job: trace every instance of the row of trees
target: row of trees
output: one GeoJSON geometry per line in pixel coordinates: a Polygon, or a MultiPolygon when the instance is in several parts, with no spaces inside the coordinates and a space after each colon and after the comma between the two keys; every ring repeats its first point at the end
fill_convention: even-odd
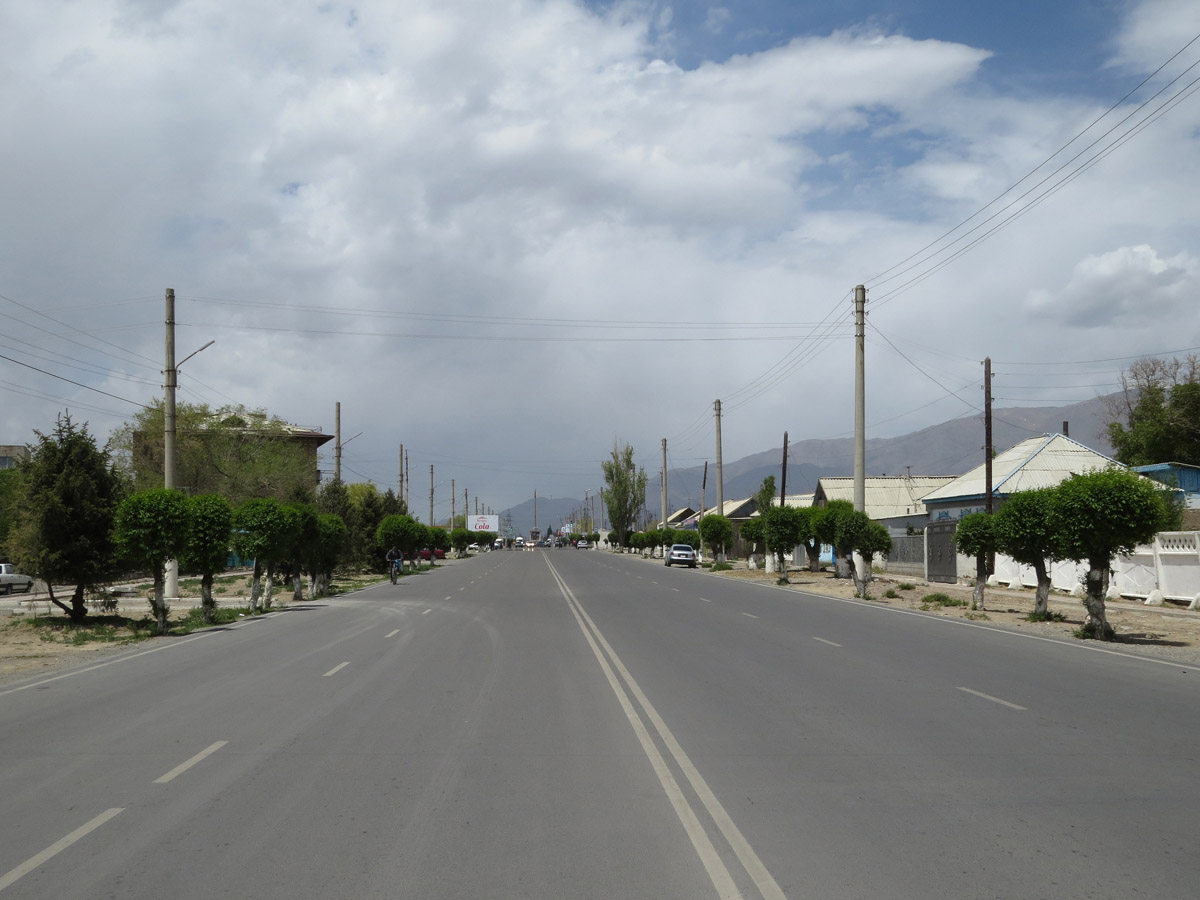
{"type": "Polygon", "coordinates": [[[954,538],[959,551],[976,558],[976,581],[974,596],[977,606],[983,607],[988,555],[1000,552],[1034,569],[1037,581],[1034,617],[1046,617],[1050,587],[1049,564],[1055,561],[1070,561],[1087,564],[1084,602],[1088,615],[1084,628],[1091,636],[1105,640],[1113,636],[1106,619],[1105,602],[1115,555],[1132,552],[1137,546],[1151,541],[1157,532],[1179,528],[1180,509],[1169,493],[1148,479],[1124,469],[1107,469],[1072,476],[1055,487],[1013,493],[994,514],[976,513],[961,518],[954,538]]]}
{"type": "MultiPolygon", "coordinates": [[[[324,594],[335,566],[358,571],[381,571],[383,554],[378,544],[378,524],[391,515],[404,515],[404,507],[391,490],[381,493],[372,485],[327,484],[314,494],[315,472],[308,472],[306,481],[288,476],[268,487],[284,496],[233,496],[217,491],[199,494],[138,487],[142,478],[126,451],[99,448],[87,429],[62,414],[49,434],[38,433],[29,459],[0,479],[3,496],[0,538],[6,557],[50,587],[52,602],[77,620],[87,615],[86,597],[125,575],[142,572],[155,574],[155,588],[151,606],[162,629],[168,615],[163,597],[162,564],[169,559],[180,559],[182,570],[201,576],[202,609],[211,622],[213,576],[225,567],[230,551],[255,562],[251,606],[270,605],[275,578],[291,579],[296,595],[302,591],[301,576],[307,574],[312,595],[324,594]],[[53,595],[53,584],[74,585],[70,599],[53,595]]],[[[295,476],[297,468],[283,463],[290,453],[276,431],[267,430],[263,453],[295,476]]],[[[421,545],[449,549],[451,543],[434,535],[422,537],[421,545]]],[[[245,484],[247,479],[230,470],[226,487],[245,484]]],[[[214,437],[214,446],[237,441],[231,434],[214,437]]]]}

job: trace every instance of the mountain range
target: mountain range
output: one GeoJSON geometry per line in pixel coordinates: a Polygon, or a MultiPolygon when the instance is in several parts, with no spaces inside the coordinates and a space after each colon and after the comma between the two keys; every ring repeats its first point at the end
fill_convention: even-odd
{"type": "MultiPolygon", "coordinates": [[[[866,440],[866,471],[868,475],[959,475],[984,462],[984,424],[980,415],[957,418],[904,435],[866,440]]],[[[1101,397],[1062,407],[1010,407],[993,410],[993,445],[998,453],[1029,437],[1045,433],[1068,433],[1071,438],[1108,457],[1114,452],[1107,438],[1108,398],[1101,397]]],[[[820,477],[853,475],[853,438],[788,441],[787,494],[812,493],[820,477]]],[[[766,476],[774,475],[779,488],[783,452],[781,445],[723,465],[723,495],[726,500],[748,497],[757,492],[766,476]]],[[[704,466],[667,470],[669,513],[686,506],[700,508],[704,466]]],[[[584,499],[555,498],[537,500],[537,516],[541,530],[556,529],[584,507],[584,499]]],[[[532,499],[501,512],[502,521],[510,522],[514,534],[528,535],[534,526],[534,503],[532,499]]],[[[647,508],[654,521],[659,519],[661,474],[655,472],[649,479],[646,492],[647,508]]],[[[715,466],[710,462],[703,498],[708,508],[716,504],[715,466]]],[[[602,525],[598,499],[596,507],[597,526],[602,525]]]]}

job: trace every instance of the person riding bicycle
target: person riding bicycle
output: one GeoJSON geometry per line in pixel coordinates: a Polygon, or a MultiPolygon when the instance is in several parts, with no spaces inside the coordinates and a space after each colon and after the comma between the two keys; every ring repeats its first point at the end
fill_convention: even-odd
{"type": "Polygon", "coordinates": [[[402,565],[403,557],[403,553],[397,549],[396,545],[392,545],[392,547],[388,550],[385,558],[388,564],[389,571],[393,573],[399,570],[402,565]]]}

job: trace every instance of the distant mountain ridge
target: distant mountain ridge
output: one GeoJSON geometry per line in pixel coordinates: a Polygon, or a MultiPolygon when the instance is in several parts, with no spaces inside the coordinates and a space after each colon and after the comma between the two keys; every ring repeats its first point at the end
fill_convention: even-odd
{"type": "MultiPolygon", "coordinates": [[[[984,461],[984,427],[981,415],[958,418],[898,437],[871,439],[866,442],[866,470],[868,475],[960,475],[984,461]]],[[[1114,455],[1107,437],[1108,411],[1103,397],[1061,407],[1011,407],[993,410],[993,445],[1000,452],[1033,435],[1062,432],[1066,422],[1071,438],[1106,456],[1114,455]]],[[[812,493],[820,476],[853,476],[853,438],[799,440],[789,444],[787,486],[788,494],[812,493]]],[[[775,449],[755,453],[724,465],[723,495],[726,500],[745,498],[757,492],[765,476],[774,475],[778,487],[781,473],[782,445],[775,449]]],[[[685,506],[700,507],[703,466],[667,471],[670,512],[685,506]]],[[[551,501],[539,499],[538,516],[542,526],[555,526],[574,509],[583,505],[583,500],[559,499],[551,501]]],[[[532,500],[506,510],[517,533],[528,534],[533,524],[532,500]]],[[[660,476],[656,472],[647,480],[647,507],[656,522],[659,510],[660,476]]],[[[710,462],[704,501],[709,508],[716,503],[715,468],[710,462]]]]}

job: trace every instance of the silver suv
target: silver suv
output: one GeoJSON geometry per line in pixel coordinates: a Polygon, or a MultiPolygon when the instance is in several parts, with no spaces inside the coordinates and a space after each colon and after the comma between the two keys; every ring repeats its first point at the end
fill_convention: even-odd
{"type": "Polygon", "coordinates": [[[665,565],[669,567],[674,563],[679,564],[684,564],[694,569],[697,565],[697,555],[695,549],[689,545],[685,544],[674,544],[670,548],[665,557],[665,565]]]}

